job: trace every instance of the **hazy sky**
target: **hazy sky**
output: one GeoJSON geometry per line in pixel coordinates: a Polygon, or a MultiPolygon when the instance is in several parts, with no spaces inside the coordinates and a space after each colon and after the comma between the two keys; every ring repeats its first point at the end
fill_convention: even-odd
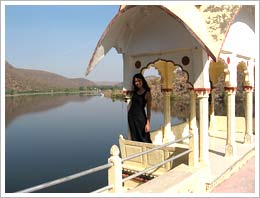
{"type": "MultiPolygon", "coordinates": [[[[6,34],[5,43],[5,52],[6,59],[9,63],[18,68],[35,69],[43,70],[55,73],[70,78],[85,77],[85,72],[90,59],[98,41],[103,32],[111,20],[116,14],[120,5],[6,5],[5,14],[5,30],[6,34]]],[[[122,55],[117,53],[113,48],[109,53],[95,68],[86,78],[90,80],[99,81],[122,81],[123,77],[122,55]]]]}

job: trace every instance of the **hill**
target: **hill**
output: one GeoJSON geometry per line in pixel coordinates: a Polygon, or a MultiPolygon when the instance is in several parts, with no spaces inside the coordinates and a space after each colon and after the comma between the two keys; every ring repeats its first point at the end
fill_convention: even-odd
{"type": "Polygon", "coordinates": [[[18,91],[33,91],[38,90],[36,91],[58,90],[70,88],[78,88],[83,86],[84,87],[95,86],[95,82],[82,78],[78,78],[70,79],[50,72],[38,70],[24,69],[20,69],[16,68],[7,62],[5,64],[5,75],[6,91],[11,91],[9,90],[18,91]]]}
{"type": "Polygon", "coordinates": [[[99,86],[122,86],[123,83],[122,83],[115,81],[95,81],[95,84],[99,86]]]}

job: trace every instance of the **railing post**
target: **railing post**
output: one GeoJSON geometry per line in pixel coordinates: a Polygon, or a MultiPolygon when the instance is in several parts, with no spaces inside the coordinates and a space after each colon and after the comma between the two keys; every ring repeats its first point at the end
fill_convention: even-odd
{"type": "Polygon", "coordinates": [[[122,160],[119,156],[119,148],[115,145],[113,145],[110,150],[111,157],[108,159],[108,163],[113,163],[113,167],[112,165],[108,170],[108,185],[112,185],[113,187],[110,192],[117,193],[121,193],[122,191],[122,160]]]}

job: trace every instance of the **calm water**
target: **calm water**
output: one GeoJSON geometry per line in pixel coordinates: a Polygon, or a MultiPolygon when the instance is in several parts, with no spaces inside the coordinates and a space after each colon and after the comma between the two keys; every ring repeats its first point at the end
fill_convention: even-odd
{"type": "MultiPolygon", "coordinates": [[[[118,138],[121,133],[126,139],[127,135],[127,108],[126,103],[96,96],[74,96],[23,96],[11,98],[6,98],[6,129],[5,133],[6,137],[5,146],[6,192],[13,192],[50,181],[107,163],[111,146],[114,144],[118,145],[118,138]]],[[[79,193],[90,192],[99,188],[107,185],[107,168],[105,170],[62,184],[39,191],[37,192],[68,193],[79,193]]],[[[163,123],[163,114],[158,112],[152,112],[151,129],[158,129],[163,123]]],[[[177,123],[182,121],[180,119],[172,117],[172,123],[177,123]]]]}

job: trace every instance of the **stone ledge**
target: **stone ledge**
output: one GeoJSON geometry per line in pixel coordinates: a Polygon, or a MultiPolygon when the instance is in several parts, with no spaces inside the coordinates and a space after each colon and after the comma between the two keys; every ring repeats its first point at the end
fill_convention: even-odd
{"type": "Polygon", "coordinates": [[[217,178],[213,181],[209,183],[208,181],[206,184],[206,192],[210,192],[218,185],[230,177],[231,175],[239,170],[240,170],[241,167],[245,165],[245,164],[249,159],[255,155],[255,148],[253,148],[244,155],[237,161],[233,164],[226,170],[217,178]]]}
{"type": "Polygon", "coordinates": [[[141,185],[133,189],[127,191],[127,193],[200,193],[205,192],[206,188],[205,187],[205,182],[208,176],[209,172],[207,167],[205,168],[194,169],[184,164],[182,164],[170,171],[141,185]]]}

